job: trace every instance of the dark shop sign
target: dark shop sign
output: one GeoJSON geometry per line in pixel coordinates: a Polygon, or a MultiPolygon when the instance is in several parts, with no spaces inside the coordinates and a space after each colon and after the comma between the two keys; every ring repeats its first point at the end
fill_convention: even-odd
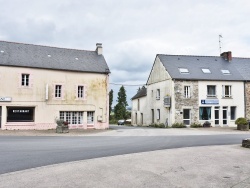
{"type": "Polygon", "coordinates": [[[13,113],[29,113],[29,110],[13,110],[13,113]]]}

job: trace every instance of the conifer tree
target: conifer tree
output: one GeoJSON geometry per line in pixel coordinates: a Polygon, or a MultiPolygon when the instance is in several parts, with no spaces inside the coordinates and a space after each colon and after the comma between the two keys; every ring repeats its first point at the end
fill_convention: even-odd
{"type": "Polygon", "coordinates": [[[109,93],[109,118],[111,113],[112,109],[113,97],[113,90],[111,89],[109,93]]]}
{"type": "Polygon", "coordinates": [[[122,85],[118,93],[117,103],[118,102],[114,109],[115,117],[117,120],[122,119],[126,119],[126,106],[128,106],[126,98],[127,97],[126,95],[126,91],[124,87],[122,85]]]}

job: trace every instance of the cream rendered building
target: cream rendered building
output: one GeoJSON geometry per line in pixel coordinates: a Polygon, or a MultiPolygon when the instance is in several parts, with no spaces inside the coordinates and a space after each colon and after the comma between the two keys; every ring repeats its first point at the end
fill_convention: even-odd
{"type": "Polygon", "coordinates": [[[136,95],[131,98],[132,102],[131,119],[131,124],[133,125],[137,125],[142,126],[146,125],[144,118],[149,114],[146,114],[145,107],[147,106],[146,101],[147,103],[147,90],[144,85],[143,87],[138,89],[138,91],[136,95]]]}
{"type": "MultiPolygon", "coordinates": [[[[143,124],[162,123],[170,126],[174,123],[183,123],[189,127],[193,122],[202,124],[208,121],[214,126],[235,126],[235,120],[239,117],[250,117],[249,113],[250,95],[249,82],[250,58],[232,58],[231,52],[226,52],[218,56],[197,56],[175,55],[168,55],[158,54],[155,59],[152,69],[146,84],[147,90],[145,106],[142,109],[140,113],[147,114],[143,119],[143,124]]],[[[132,122],[135,122],[135,115],[132,115],[132,122]]],[[[138,98],[131,102],[136,106],[136,101],[138,98]]],[[[135,114],[135,110],[131,114],[135,114]]]]}
{"type": "Polygon", "coordinates": [[[2,130],[25,129],[52,129],[56,128],[56,119],[63,119],[69,123],[69,128],[81,128],[85,129],[90,128],[101,129],[105,129],[109,127],[108,114],[108,99],[109,75],[110,71],[102,53],[102,45],[98,43],[95,51],[91,51],[60,48],[18,43],[0,41],[0,113],[0,125],[2,130]]]}

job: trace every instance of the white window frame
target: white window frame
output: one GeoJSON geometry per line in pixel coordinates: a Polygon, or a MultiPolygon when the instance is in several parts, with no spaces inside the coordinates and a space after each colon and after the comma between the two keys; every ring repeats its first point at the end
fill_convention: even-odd
{"type": "Polygon", "coordinates": [[[94,111],[88,111],[87,114],[87,124],[94,124],[94,111]]]}
{"type": "Polygon", "coordinates": [[[68,124],[73,125],[82,125],[83,123],[83,111],[60,111],[60,119],[68,122],[68,124]]]}
{"type": "Polygon", "coordinates": [[[199,109],[199,120],[211,120],[211,119],[212,114],[211,116],[212,111],[211,113],[212,107],[210,106],[200,106],[199,109]],[[207,119],[203,119],[202,116],[203,118],[203,114],[206,107],[206,114],[207,112],[206,116],[207,114],[207,119]]]}
{"type": "Polygon", "coordinates": [[[230,85],[223,85],[222,88],[223,93],[222,97],[227,98],[231,98],[232,96],[232,86],[230,85]],[[228,94],[226,94],[226,90],[228,91],[228,94]],[[227,89],[225,88],[229,88],[227,89]]]}
{"type": "Polygon", "coordinates": [[[206,74],[211,74],[211,73],[210,69],[206,68],[202,68],[202,72],[206,74]]]}
{"type": "Polygon", "coordinates": [[[189,74],[189,70],[186,68],[178,68],[180,73],[183,74],[189,74]]]}
{"type": "Polygon", "coordinates": [[[156,99],[159,100],[160,100],[160,89],[157,89],[156,92],[156,99]]]}
{"type": "Polygon", "coordinates": [[[236,120],[237,111],[237,107],[235,106],[231,106],[230,109],[230,116],[231,120],[236,120]],[[234,118],[232,118],[232,112],[234,112],[234,118]],[[234,107],[234,111],[232,110],[234,107]]]}
{"type": "Polygon", "coordinates": [[[207,85],[207,97],[217,97],[216,90],[216,85],[207,85]],[[209,87],[214,87],[215,92],[213,93],[215,94],[209,94],[209,87]]]}
{"type": "Polygon", "coordinates": [[[24,87],[29,87],[30,85],[30,74],[24,73],[22,73],[21,76],[21,86],[24,87]]]}
{"type": "Polygon", "coordinates": [[[184,97],[187,98],[191,98],[191,87],[189,86],[184,86],[184,97]]]}
{"type": "Polygon", "coordinates": [[[62,98],[62,85],[56,84],[55,87],[55,98],[62,98]]]}
{"type": "Polygon", "coordinates": [[[157,109],[157,120],[160,120],[160,109],[157,109]]]}
{"type": "Polygon", "coordinates": [[[82,85],[78,85],[77,90],[77,95],[79,99],[84,99],[84,86],[82,85]]]}
{"type": "Polygon", "coordinates": [[[231,75],[230,71],[228,70],[224,70],[226,69],[222,70],[221,71],[223,75],[231,75]]]}

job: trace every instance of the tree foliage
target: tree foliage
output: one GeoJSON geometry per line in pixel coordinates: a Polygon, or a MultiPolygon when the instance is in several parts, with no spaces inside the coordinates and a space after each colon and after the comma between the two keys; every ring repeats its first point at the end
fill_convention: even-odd
{"type": "Polygon", "coordinates": [[[109,93],[109,118],[111,113],[112,109],[113,97],[113,90],[111,89],[109,93]]]}
{"type": "Polygon", "coordinates": [[[128,106],[126,98],[127,98],[126,93],[126,91],[124,87],[122,85],[118,93],[117,103],[118,102],[114,109],[115,117],[117,120],[120,119],[127,119],[126,112],[126,106],[128,106]]]}

